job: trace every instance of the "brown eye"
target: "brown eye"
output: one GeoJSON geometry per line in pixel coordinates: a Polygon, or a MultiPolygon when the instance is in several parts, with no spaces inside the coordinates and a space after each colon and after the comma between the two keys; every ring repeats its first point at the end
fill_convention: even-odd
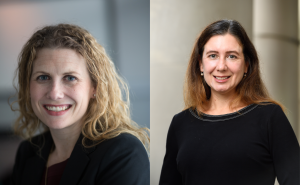
{"type": "Polygon", "coordinates": [[[233,59],[238,58],[234,55],[229,55],[228,58],[233,59]]]}
{"type": "Polygon", "coordinates": [[[207,57],[214,59],[217,57],[216,54],[212,54],[207,57]]]}

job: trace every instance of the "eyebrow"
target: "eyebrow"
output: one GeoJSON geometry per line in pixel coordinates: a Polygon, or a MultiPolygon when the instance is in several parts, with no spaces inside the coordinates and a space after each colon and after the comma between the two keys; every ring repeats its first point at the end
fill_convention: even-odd
{"type": "MultiPolygon", "coordinates": [[[[71,71],[63,73],[63,75],[70,75],[75,74],[80,75],[80,74],[74,71],[71,71]]],[[[33,75],[34,75],[38,73],[50,75],[49,73],[42,71],[37,71],[32,74],[33,75]]]]}
{"type": "Polygon", "coordinates": [[[71,71],[63,73],[63,75],[70,75],[75,74],[80,75],[78,72],[74,71],[71,71]]]}
{"type": "Polygon", "coordinates": [[[232,50],[234,51],[228,51],[225,53],[234,53],[238,55],[239,55],[239,52],[232,50]]]}
{"type": "MultiPolygon", "coordinates": [[[[211,50],[207,52],[206,53],[206,54],[215,53],[220,53],[218,51],[211,50]]],[[[238,55],[240,54],[236,51],[234,50],[231,51],[227,51],[226,53],[234,53],[238,55]]]]}
{"type": "Polygon", "coordinates": [[[49,75],[49,73],[42,71],[37,71],[33,73],[32,72],[32,76],[38,73],[46,74],[49,75]]]}

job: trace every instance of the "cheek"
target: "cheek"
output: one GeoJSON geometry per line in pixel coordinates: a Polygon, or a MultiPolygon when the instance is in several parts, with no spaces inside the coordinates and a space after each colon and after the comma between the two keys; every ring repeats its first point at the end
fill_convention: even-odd
{"type": "Polygon", "coordinates": [[[203,60],[202,67],[201,67],[204,73],[211,73],[213,71],[214,67],[214,63],[213,62],[209,62],[205,60],[203,60]]]}
{"type": "Polygon", "coordinates": [[[86,104],[89,102],[90,98],[90,86],[86,85],[78,85],[74,87],[69,89],[69,96],[73,98],[71,99],[74,99],[77,103],[81,103],[86,104]]]}
{"type": "Polygon", "coordinates": [[[233,64],[235,65],[231,65],[231,67],[230,67],[232,72],[238,75],[239,76],[244,74],[244,70],[245,66],[240,64],[233,64]]]}
{"type": "Polygon", "coordinates": [[[33,82],[31,83],[30,84],[30,96],[32,104],[34,103],[43,97],[44,91],[44,89],[39,85],[33,82]]]}

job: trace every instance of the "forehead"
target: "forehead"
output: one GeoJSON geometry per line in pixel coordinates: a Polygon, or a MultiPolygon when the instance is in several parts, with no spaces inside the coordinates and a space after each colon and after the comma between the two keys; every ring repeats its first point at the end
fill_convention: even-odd
{"type": "Polygon", "coordinates": [[[75,51],[71,49],[60,48],[58,49],[42,48],[44,49],[40,49],[37,53],[36,59],[34,61],[33,67],[33,71],[42,70],[48,72],[46,71],[57,72],[62,72],[71,71],[82,72],[86,71],[86,64],[85,60],[80,54],[75,51]]]}
{"type": "Polygon", "coordinates": [[[226,34],[224,35],[216,35],[210,38],[204,46],[204,52],[213,51],[220,51],[218,52],[227,51],[231,51],[242,52],[242,45],[239,40],[234,36],[230,34],[226,34]]]}

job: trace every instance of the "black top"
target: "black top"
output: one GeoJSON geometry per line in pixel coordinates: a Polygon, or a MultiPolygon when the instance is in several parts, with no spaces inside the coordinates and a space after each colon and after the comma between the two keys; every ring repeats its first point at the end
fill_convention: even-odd
{"type": "MultiPolygon", "coordinates": [[[[92,148],[84,148],[82,145],[82,134],[79,138],[68,160],[59,184],[64,185],[68,184],[73,185],[86,185],[88,184],[93,185],[97,184],[106,185],[150,185],[150,168],[148,155],[142,143],[134,136],[130,134],[121,134],[114,138],[106,140],[92,148]]],[[[26,185],[39,185],[42,177],[48,156],[52,146],[53,142],[50,132],[48,132],[32,139],[34,145],[27,141],[23,141],[20,145],[17,153],[15,165],[13,171],[12,184],[17,185],[23,184],[26,185]],[[41,151],[38,149],[42,147],[41,151]]]]}
{"type": "Polygon", "coordinates": [[[193,185],[197,184],[210,185],[274,185],[276,175],[280,185],[299,185],[300,171],[299,173],[300,163],[299,159],[300,153],[299,144],[291,126],[281,108],[277,105],[272,104],[266,105],[260,105],[252,104],[242,109],[237,112],[223,115],[208,115],[204,114],[200,116],[193,109],[188,109],[174,116],[169,129],[167,139],[166,151],[160,179],[160,185],[193,185]]]}

